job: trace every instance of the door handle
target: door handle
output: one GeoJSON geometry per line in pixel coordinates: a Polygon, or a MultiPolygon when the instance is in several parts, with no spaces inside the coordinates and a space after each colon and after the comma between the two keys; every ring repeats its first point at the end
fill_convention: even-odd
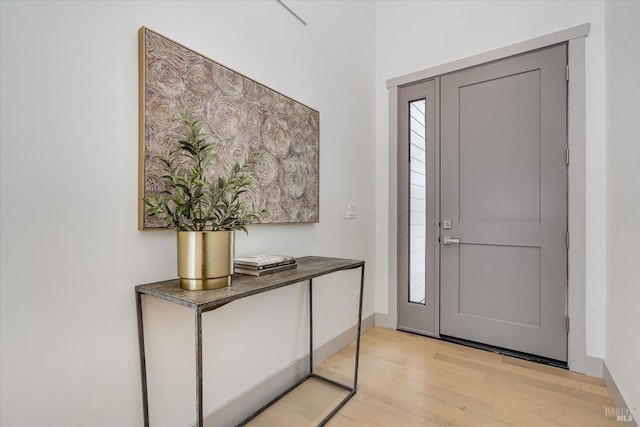
{"type": "Polygon", "coordinates": [[[443,236],[443,244],[446,245],[456,244],[460,243],[460,239],[458,238],[453,238],[450,236],[443,236]]]}

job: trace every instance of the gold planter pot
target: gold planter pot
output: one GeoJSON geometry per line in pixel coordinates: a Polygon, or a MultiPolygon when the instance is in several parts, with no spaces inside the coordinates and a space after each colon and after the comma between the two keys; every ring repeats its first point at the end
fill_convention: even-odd
{"type": "Polygon", "coordinates": [[[225,287],[231,285],[231,276],[234,271],[235,237],[235,231],[177,231],[178,262],[178,274],[181,284],[181,288],[189,290],[207,290],[225,287]]]}

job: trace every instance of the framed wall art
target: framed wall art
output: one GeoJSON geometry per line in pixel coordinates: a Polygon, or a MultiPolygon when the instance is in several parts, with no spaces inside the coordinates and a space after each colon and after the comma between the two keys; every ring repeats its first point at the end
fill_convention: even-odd
{"type": "Polygon", "coordinates": [[[158,156],[166,152],[170,141],[181,136],[180,125],[175,121],[181,108],[186,107],[202,121],[204,129],[216,146],[217,159],[211,166],[216,171],[226,173],[236,161],[243,162],[249,153],[259,150],[264,153],[254,168],[254,181],[251,190],[243,195],[248,206],[265,207],[271,215],[261,222],[282,223],[319,222],[319,112],[257,82],[143,26],[139,31],[139,97],[140,101],[139,122],[139,186],[138,229],[166,228],[163,221],[147,214],[142,199],[162,190],[162,166],[158,156]]]}

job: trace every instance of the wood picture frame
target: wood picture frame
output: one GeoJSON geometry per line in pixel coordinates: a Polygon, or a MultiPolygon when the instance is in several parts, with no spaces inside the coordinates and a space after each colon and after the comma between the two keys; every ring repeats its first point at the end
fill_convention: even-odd
{"type": "Polygon", "coordinates": [[[175,120],[181,108],[186,107],[202,121],[204,130],[215,143],[217,159],[211,165],[213,177],[218,170],[225,174],[236,161],[243,162],[249,153],[259,150],[264,154],[253,169],[254,180],[251,190],[243,195],[246,206],[267,209],[271,215],[261,221],[271,223],[310,223],[319,221],[319,112],[253,80],[143,26],[139,31],[139,172],[138,230],[167,228],[163,221],[147,214],[142,199],[163,190],[163,183],[160,177],[163,171],[159,156],[167,152],[171,141],[181,137],[181,128],[175,120]]]}

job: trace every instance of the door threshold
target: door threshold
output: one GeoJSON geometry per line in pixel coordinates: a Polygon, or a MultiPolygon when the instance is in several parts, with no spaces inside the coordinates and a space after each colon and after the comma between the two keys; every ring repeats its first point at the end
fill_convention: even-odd
{"type": "Polygon", "coordinates": [[[440,338],[445,341],[494,353],[508,356],[533,362],[569,370],[566,362],[522,352],[494,346],[449,336],[440,335],[440,338]]]}

